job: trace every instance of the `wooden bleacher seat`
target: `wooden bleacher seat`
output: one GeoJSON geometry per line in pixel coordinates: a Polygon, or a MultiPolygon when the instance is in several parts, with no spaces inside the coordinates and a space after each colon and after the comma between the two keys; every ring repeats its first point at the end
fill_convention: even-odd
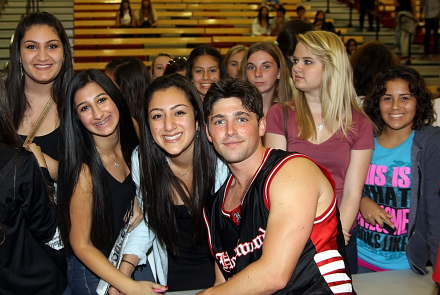
{"type": "Polygon", "coordinates": [[[103,28],[101,29],[74,29],[74,33],[75,37],[82,35],[84,36],[89,35],[130,35],[153,34],[205,34],[205,28],[103,28]]]}
{"type": "MultiPolygon", "coordinates": [[[[214,3],[230,3],[228,4],[243,3],[256,4],[261,5],[261,1],[255,0],[182,0],[183,3],[205,4],[214,3]]],[[[301,0],[283,0],[280,2],[284,5],[285,4],[291,4],[300,3],[303,1],[301,0]]]]}
{"type": "MultiPolygon", "coordinates": [[[[74,12],[74,18],[75,20],[80,19],[89,19],[110,18],[116,18],[117,11],[115,10],[116,11],[90,12],[74,12]]],[[[191,11],[157,11],[157,15],[159,18],[162,17],[186,17],[188,18],[193,16],[193,12],[191,11]]]]}
{"type": "Polygon", "coordinates": [[[258,10],[260,6],[261,5],[255,4],[187,4],[187,9],[190,10],[258,10]]]}
{"type": "Polygon", "coordinates": [[[342,40],[344,43],[348,40],[350,39],[354,39],[357,43],[363,43],[364,41],[364,40],[363,36],[348,36],[344,35],[343,37],[342,35],[342,40]]]}
{"type": "Polygon", "coordinates": [[[233,34],[237,35],[246,34],[251,34],[252,30],[252,28],[248,27],[250,28],[205,28],[205,33],[208,34],[216,35],[233,34]]]}
{"type": "Polygon", "coordinates": [[[238,19],[199,19],[198,22],[199,25],[252,25],[253,21],[253,19],[249,18],[242,18],[238,19]]]}
{"type": "MultiPolygon", "coordinates": [[[[120,4],[103,4],[89,3],[87,4],[78,4],[74,5],[74,10],[77,11],[118,11],[120,6],[120,4]]],[[[154,7],[157,10],[158,14],[163,11],[160,10],[186,10],[187,8],[187,4],[182,4],[170,3],[168,4],[155,4],[154,7]]],[[[136,3],[131,5],[132,9],[134,10],[138,10],[142,7],[140,3],[136,3]]]]}
{"type": "Polygon", "coordinates": [[[240,44],[244,43],[247,44],[261,42],[272,42],[276,40],[276,36],[213,36],[212,38],[212,42],[215,43],[229,43],[240,44]]]}
{"type": "Polygon", "coordinates": [[[74,57],[81,57],[96,58],[99,63],[99,57],[113,57],[132,56],[136,57],[145,56],[155,56],[162,52],[166,52],[172,55],[177,56],[188,56],[192,50],[191,48],[150,48],[146,49],[104,49],[82,50],[73,50],[74,57]]]}
{"type": "MultiPolygon", "coordinates": [[[[86,70],[91,68],[100,70],[104,70],[106,66],[109,63],[105,62],[85,62],[81,63],[74,63],[73,66],[75,71],[77,71],[86,70]]],[[[152,65],[152,61],[143,61],[144,64],[148,67],[149,67],[152,65]]]]}
{"type": "MultiPolygon", "coordinates": [[[[80,3],[88,4],[92,3],[103,4],[120,4],[121,2],[121,0],[74,0],[74,4],[82,4],[80,3]]],[[[178,3],[182,3],[182,0],[151,0],[151,2],[153,5],[154,6],[157,4],[178,3]]],[[[137,3],[142,3],[142,0],[130,0],[131,5],[132,4],[137,3]]]]}
{"type": "Polygon", "coordinates": [[[74,38],[74,46],[83,45],[131,45],[154,44],[208,44],[212,42],[211,37],[181,37],[167,38],[161,37],[163,38],[74,38]]]}
{"type": "MultiPolygon", "coordinates": [[[[192,13],[194,17],[249,17],[256,18],[258,15],[258,11],[193,11],[192,13]]],[[[310,12],[306,12],[306,17],[309,18],[314,18],[316,12],[312,11],[308,11],[310,12]]],[[[290,11],[286,13],[292,17],[295,16],[296,18],[296,12],[290,11]]],[[[276,17],[276,11],[270,11],[269,14],[270,17],[276,17]]]]}
{"type": "MultiPolygon", "coordinates": [[[[106,20],[75,20],[74,23],[75,28],[82,27],[112,27],[116,26],[116,20],[114,19],[108,19],[106,20]]],[[[194,26],[199,24],[199,21],[196,19],[158,19],[157,22],[158,26],[179,25],[183,25],[187,26],[190,25],[194,26]]]]}

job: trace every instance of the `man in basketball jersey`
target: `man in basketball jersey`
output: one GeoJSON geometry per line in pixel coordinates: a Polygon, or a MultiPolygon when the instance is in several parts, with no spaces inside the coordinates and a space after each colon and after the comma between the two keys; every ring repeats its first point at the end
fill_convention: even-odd
{"type": "Polygon", "coordinates": [[[258,89],[249,82],[232,79],[225,79],[211,86],[204,100],[204,109],[208,132],[208,138],[216,150],[226,161],[232,173],[221,189],[213,196],[205,207],[204,214],[211,250],[216,262],[216,286],[201,293],[213,294],[352,294],[351,280],[345,268],[343,257],[346,251],[338,251],[338,245],[344,245],[342,231],[337,213],[335,195],[335,183],[326,169],[318,165],[304,155],[265,148],[262,144],[261,138],[265,133],[266,121],[263,115],[263,99],[258,89]]]}

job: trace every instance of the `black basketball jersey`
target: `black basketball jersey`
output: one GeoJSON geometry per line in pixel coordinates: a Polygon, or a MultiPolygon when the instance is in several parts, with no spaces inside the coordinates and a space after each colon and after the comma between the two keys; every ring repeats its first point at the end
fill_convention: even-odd
{"type": "MultiPolygon", "coordinates": [[[[210,200],[204,209],[204,217],[207,228],[211,251],[222,273],[227,280],[261,257],[270,209],[270,201],[268,194],[271,180],[285,162],[297,157],[307,157],[301,154],[285,152],[280,150],[267,149],[262,163],[255,174],[242,202],[242,208],[240,216],[232,216],[222,208],[233,178],[233,175],[210,200]]],[[[338,247],[343,239],[341,226],[337,215],[336,198],[334,197],[332,204],[322,215],[316,218],[311,237],[306,244],[290,280],[286,287],[275,294],[351,294],[352,290],[351,280],[345,268],[343,256],[345,251],[338,252],[338,247]]],[[[335,191],[335,184],[328,171],[317,164],[330,181],[335,191]]]]}

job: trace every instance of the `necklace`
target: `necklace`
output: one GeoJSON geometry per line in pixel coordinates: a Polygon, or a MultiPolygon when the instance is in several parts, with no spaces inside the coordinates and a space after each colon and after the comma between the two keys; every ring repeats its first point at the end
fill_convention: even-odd
{"type": "MultiPolygon", "coordinates": [[[[116,156],[116,160],[111,157],[110,156],[103,153],[102,153],[99,155],[105,156],[109,158],[113,161],[114,161],[114,163],[113,167],[116,169],[118,169],[120,166],[117,161],[118,157],[117,153],[116,156]]],[[[98,149],[99,151],[99,148],[98,149]]]]}
{"type": "Polygon", "coordinates": [[[319,130],[320,132],[323,128],[324,124],[316,124],[318,132],[319,130]]]}
{"type": "MultiPolygon", "coordinates": [[[[181,175],[179,176],[183,176],[187,174],[192,167],[192,165],[191,165],[186,172],[182,173],[178,171],[176,170],[178,169],[173,169],[179,174],[181,175]]],[[[170,164],[171,162],[175,167],[175,163],[174,165],[170,160],[170,164]]]]}

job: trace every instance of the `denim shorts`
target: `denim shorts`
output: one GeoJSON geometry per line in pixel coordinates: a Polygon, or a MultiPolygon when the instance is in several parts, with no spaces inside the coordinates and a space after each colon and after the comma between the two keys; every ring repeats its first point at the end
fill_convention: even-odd
{"type": "Polygon", "coordinates": [[[75,256],[71,255],[66,258],[67,262],[67,266],[68,286],[72,294],[79,294],[83,295],[91,294],[95,295],[97,294],[96,290],[100,280],[101,279],[97,276],[90,270],[75,256]]]}

